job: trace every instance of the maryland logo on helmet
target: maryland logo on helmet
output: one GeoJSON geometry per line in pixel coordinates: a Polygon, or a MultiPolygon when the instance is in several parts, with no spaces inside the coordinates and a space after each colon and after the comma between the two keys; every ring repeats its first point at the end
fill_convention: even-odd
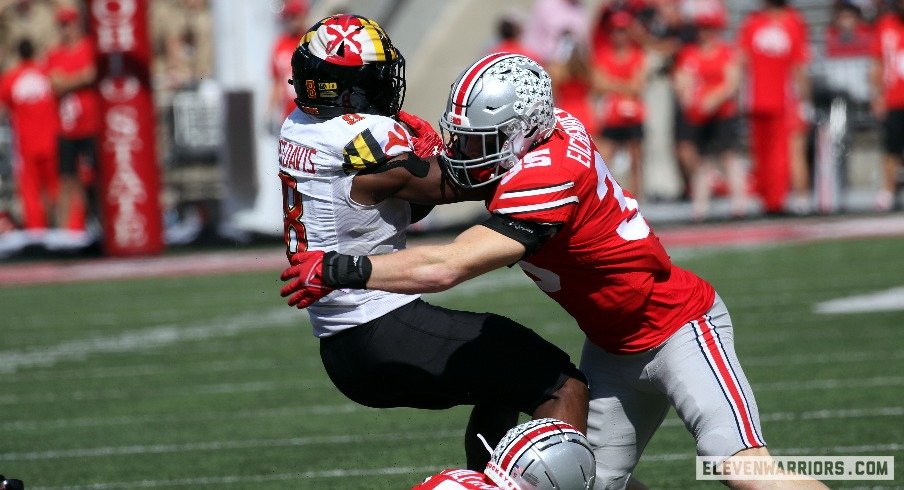
{"type": "Polygon", "coordinates": [[[293,83],[297,97],[296,103],[303,112],[322,117],[331,117],[351,113],[367,113],[394,117],[401,108],[405,93],[404,59],[384,31],[376,21],[352,14],[338,14],[323,19],[313,25],[301,39],[292,59],[293,83]]]}
{"type": "Polygon", "coordinates": [[[392,61],[398,58],[398,52],[392,44],[382,28],[377,22],[366,18],[349,14],[338,14],[322,20],[313,26],[305,35],[301,41],[313,55],[328,62],[343,66],[359,66],[369,63],[392,61]]]}

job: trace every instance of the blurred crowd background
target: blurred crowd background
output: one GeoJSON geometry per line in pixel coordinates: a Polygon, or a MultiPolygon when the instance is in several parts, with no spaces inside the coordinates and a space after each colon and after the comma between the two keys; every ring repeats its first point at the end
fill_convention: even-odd
{"type": "MultiPolygon", "coordinates": [[[[162,209],[166,245],[235,242],[282,236],[275,135],[286,114],[294,108],[289,60],[301,34],[318,18],[344,10],[378,19],[407,59],[408,89],[405,108],[433,122],[439,119],[450,82],[479,55],[495,51],[514,51],[537,59],[552,75],[557,106],[578,115],[595,137],[597,146],[622,184],[638,198],[650,220],[690,222],[849,212],[889,212],[900,208],[901,158],[904,147],[904,0],[520,0],[489,2],[466,0],[373,0],[369,1],[297,0],[150,0],[148,9],[162,209]]],[[[23,250],[82,251],[101,243],[96,154],[100,139],[96,59],[83,3],[76,0],[0,0],[0,258],[18,256],[23,250]]],[[[439,208],[414,231],[425,231],[464,224],[481,216],[480,204],[439,208]]]]}

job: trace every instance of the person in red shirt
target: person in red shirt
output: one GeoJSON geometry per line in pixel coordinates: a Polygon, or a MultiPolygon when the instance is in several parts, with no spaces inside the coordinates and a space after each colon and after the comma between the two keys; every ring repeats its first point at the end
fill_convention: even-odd
{"type": "Polygon", "coordinates": [[[696,17],[699,42],[685,46],[677,56],[674,79],[686,131],[681,132],[684,140],[678,142],[678,150],[691,178],[691,193],[694,220],[703,220],[708,216],[710,201],[716,169],[713,164],[714,157],[719,159],[724,165],[731,198],[731,214],[736,217],[744,216],[747,212],[745,171],[737,153],[739,134],[736,97],[740,81],[740,72],[736,50],[731,44],[723,40],[721,33],[726,25],[726,16],[723,10],[703,12],[696,17]]]}
{"type": "Polygon", "coordinates": [[[872,106],[874,114],[883,124],[884,168],[882,183],[876,198],[876,209],[882,211],[889,211],[897,206],[895,194],[904,151],[904,0],[898,0],[895,11],[886,14],[877,22],[872,53],[874,60],[871,76],[873,88],[872,106]]]}
{"type": "MultiPolygon", "coordinates": [[[[697,454],[704,456],[767,455],[753,394],[734,353],[732,323],[725,305],[708,281],[674,264],[638,208],[637,200],[615,180],[582,123],[567,112],[554,108],[549,75],[531,59],[508,53],[496,53],[479,59],[461,74],[453,85],[441,123],[446,151],[438,155],[450,178],[464,188],[492,187],[493,195],[487,202],[488,220],[463,232],[451,244],[415,247],[380,255],[345,255],[329,251],[330,261],[322,249],[296,253],[281,278],[289,282],[280,290],[292,306],[308,307],[338,288],[353,287],[407,293],[440,291],[492,270],[517,263],[538,286],[572,316],[586,336],[580,364],[591,389],[587,436],[595,453],[598,488],[622,488],[626,484],[644,448],[672,406],[696,439],[697,454]]],[[[728,481],[729,487],[752,482],[728,481]]]]}
{"type": "Polygon", "coordinates": [[[78,10],[70,7],[62,7],[56,12],[61,42],[47,54],[48,71],[54,91],[58,99],[60,128],[59,139],[59,158],[60,186],[59,207],[61,214],[61,225],[74,234],[84,238],[89,186],[85,181],[85,168],[90,173],[96,166],[96,148],[101,126],[100,100],[96,85],[97,74],[96,51],[92,41],[84,32],[78,10]]]}
{"type": "Polygon", "coordinates": [[[594,61],[594,89],[603,96],[601,128],[600,151],[605,161],[611,163],[614,156],[619,149],[626,149],[629,159],[629,169],[628,188],[638,196],[642,196],[642,172],[641,163],[644,111],[642,96],[645,85],[645,57],[642,49],[631,41],[629,30],[635,19],[626,11],[619,11],[612,14],[609,21],[610,35],[608,41],[595,46],[594,61]]]}
{"type": "Polygon", "coordinates": [[[308,26],[307,20],[308,4],[306,0],[287,0],[281,15],[283,32],[277,39],[272,50],[270,63],[272,82],[272,86],[269,104],[269,111],[272,121],[271,126],[277,129],[281,126],[283,121],[296,107],[294,89],[287,81],[292,79],[291,58],[308,26]]]}
{"type": "Polygon", "coordinates": [[[0,82],[0,107],[7,108],[14,135],[17,158],[16,173],[18,194],[22,205],[23,229],[37,231],[48,228],[52,219],[51,214],[56,202],[58,190],[57,129],[58,123],[56,102],[49,79],[43,66],[35,60],[35,47],[28,39],[18,42],[17,51],[21,61],[4,74],[0,82]]]}
{"type": "Polygon", "coordinates": [[[746,73],[751,130],[751,149],[756,190],[761,198],[766,214],[784,214],[786,207],[786,199],[793,182],[796,197],[804,198],[808,184],[805,161],[799,154],[801,149],[800,138],[792,140],[792,136],[801,134],[805,127],[801,112],[805,112],[806,102],[810,98],[806,72],[808,52],[805,26],[797,13],[786,5],[786,0],[764,0],[765,8],[750,14],[740,28],[739,41],[746,73]]]}

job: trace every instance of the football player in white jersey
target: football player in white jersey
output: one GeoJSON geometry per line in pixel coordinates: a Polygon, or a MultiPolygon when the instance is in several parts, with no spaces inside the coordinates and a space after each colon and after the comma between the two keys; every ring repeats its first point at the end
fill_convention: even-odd
{"type": "Polygon", "coordinates": [[[480,433],[495,445],[516,422],[520,411],[535,418],[554,417],[586,431],[587,399],[586,381],[567,354],[524,326],[498,315],[455,311],[430,305],[417,295],[365,290],[356,265],[346,257],[385,254],[405,248],[407,226],[435,204],[487,197],[483,191],[463,191],[446,179],[435,158],[442,142],[427,122],[400,111],[405,91],[404,59],[377,22],[356,15],[338,14],[318,21],[303,37],[291,60],[298,108],[288,116],[280,131],[279,166],[283,192],[285,235],[288,256],[308,250],[330,251],[326,274],[350,286],[330,291],[308,309],[326,372],[337,388],[351,400],[374,408],[401,407],[444,409],[459,405],[474,405],[464,438],[468,469],[483,470],[489,457],[475,434],[480,433]]]}

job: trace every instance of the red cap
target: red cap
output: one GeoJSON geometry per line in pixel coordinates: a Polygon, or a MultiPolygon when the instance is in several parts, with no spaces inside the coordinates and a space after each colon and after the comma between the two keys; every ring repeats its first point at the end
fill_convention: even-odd
{"type": "Polygon", "coordinates": [[[56,13],[56,19],[58,23],[63,24],[75,21],[79,19],[79,11],[73,7],[67,6],[63,6],[58,9],[56,13]]]}
{"type": "Polygon", "coordinates": [[[283,19],[284,18],[307,15],[309,7],[307,0],[286,0],[282,12],[283,19]]]}
{"type": "Polygon", "coordinates": [[[625,11],[615,11],[610,18],[609,23],[612,28],[628,28],[633,22],[633,16],[629,13],[625,11]]]}

